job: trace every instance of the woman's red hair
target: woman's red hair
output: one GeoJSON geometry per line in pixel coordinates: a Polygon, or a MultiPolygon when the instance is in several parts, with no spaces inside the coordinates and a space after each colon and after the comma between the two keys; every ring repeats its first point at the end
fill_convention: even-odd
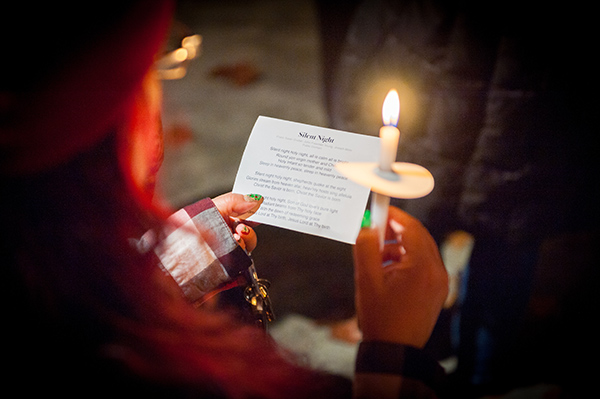
{"type": "Polygon", "coordinates": [[[2,232],[0,237],[6,272],[2,288],[6,325],[7,359],[10,365],[9,381],[29,374],[36,383],[18,388],[22,391],[78,393],[82,386],[97,393],[123,393],[126,387],[138,392],[160,393],[203,394],[215,396],[273,398],[316,397],[308,393],[324,382],[312,372],[294,365],[259,328],[238,324],[228,315],[195,308],[186,302],[177,284],[159,268],[151,251],[142,255],[131,243],[148,229],[160,229],[169,210],[161,206],[131,177],[129,144],[133,130],[148,128],[140,88],[168,27],[170,4],[140,2],[128,12],[130,26],[121,20],[107,42],[101,42],[35,90],[16,94],[29,100],[38,113],[31,114],[17,104],[15,116],[2,121],[2,158],[0,162],[2,232]]]}

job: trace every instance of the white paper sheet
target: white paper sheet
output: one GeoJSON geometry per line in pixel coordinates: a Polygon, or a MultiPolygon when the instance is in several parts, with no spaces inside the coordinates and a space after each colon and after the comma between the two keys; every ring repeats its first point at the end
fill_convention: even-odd
{"type": "Polygon", "coordinates": [[[334,165],[339,162],[376,162],[379,155],[379,138],[260,116],[255,123],[244,152],[232,191],[243,194],[261,194],[265,199],[259,211],[248,220],[324,237],[353,244],[357,237],[370,190],[351,181],[335,170],[334,165]]]}

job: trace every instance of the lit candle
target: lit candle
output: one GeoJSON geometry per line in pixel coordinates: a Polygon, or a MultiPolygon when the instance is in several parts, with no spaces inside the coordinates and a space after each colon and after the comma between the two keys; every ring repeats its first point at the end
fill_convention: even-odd
{"type": "Polygon", "coordinates": [[[381,142],[380,152],[379,167],[382,171],[390,171],[392,170],[391,166],[394,161],[395,163],[400,133],[396,126],[398,122],[400,105],[398,94],[396,90],[390,90],[384,101],[382,109],[382,115],[383,125],[380,129],[379,134],[381,142]]]}
{"type": "MultiPolygon", "coordinates": [[[[392,173],[392,165],[395,161],[396,157],[400,133],[396,126],[399,118],[399,97],[396,90],[390,90],[384,101],[382,109],[382,117],[384,126],[380,127],[380,149],[379,168],[381,172],[388,172],[392,173]]],[[[384,242],[390,201],[390,197],[373,191],[371,199],[371,216],[372,224],[379,230],[380,246],[382,249],[384,242]]],[[[384,179],[386,174],[381,174],[384,179]]]]}

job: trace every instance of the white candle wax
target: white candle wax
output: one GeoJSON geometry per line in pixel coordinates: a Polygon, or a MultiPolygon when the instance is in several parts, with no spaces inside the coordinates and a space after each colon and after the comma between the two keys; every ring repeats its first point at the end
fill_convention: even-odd
{"type": "Polygon", "coordinates": [[[374,227],[378,230],[380,248],[383,248],[385,237],[385,233],[387,225],[388,214],[388,210],[390,203],[390,197],[379,193],[373,192],[371,196],[371,222],[374,227]]]}
{"type": "MultiPolygon", "coordinates": [[[[379,134],[380,138],[380,147],[379,170],[386,172],[391,172],[393,163],[395,162],[398,146],[400,132],[395,126],[398,121],[400,104],[398,93],[394,90],[390,90],[384,101],[382,109],[382,117],[384,126],[380,128],[379,134]]],[[[387,225],[388,211],[390,201],[389,197],[379,193],[373,192],[371,198],[371,216],[374,227],[378,229],[379,236],[380,248],[383,248],[387,225]]]]}
{"type": "Polygon", "coordinates": [[[396,159],[400,131],[394,126],[382,126],[379,133],[380,139],[380,149],[379,168],[383,171],[392,171],[392,164],[396,159]]]}
{"type": "MultiPolygon", "coordinates": [[[[379,166],[380,169],[387,172],[392,171],[392,164],[395,162],[399,138],[399,130],[393,126],[384,126],[380,128],[380,141],[381,139],[379,166]]],[[[371,198],[371,217],[373,225],[378,229],[380,246],[382,249],[385,238],[385,233],[387,225],[388,211],[390,200],[388,196],[373,192],[371,198]]]]}

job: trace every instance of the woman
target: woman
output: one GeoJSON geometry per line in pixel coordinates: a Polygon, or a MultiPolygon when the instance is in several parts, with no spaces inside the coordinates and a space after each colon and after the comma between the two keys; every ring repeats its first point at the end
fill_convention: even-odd
{"type": "MultiPolygon", "coordinates": [[[[23,393],[59,392],[66,396],[124,394],[163,396],[290,398],[347,396],[348,392],[339,381],[300,367],[258,328],[239,324],[228,316],[197,305],[212,292],[234,282],[247,266],[242,248],[253,249],[257,239],[250,226],[232,221],[259,208],[257,197],[229,194],[184,208],[187,224],[152,195],[152,177],[160,163],[159,116],[160,93],[151,67],[169,24],[171,5],[152,2],[105,11],[111,18],[95,28],[81,41],[51,55],[60,67],[44,69],[25,80],[2,81],[0,101],[2,201],[2,250],[7,275],[3,280],[10,383],[25,375],[31,377],[31,383],[18,384],[23,393]],[[168,248],[161,247],[175,230],[193,236],[213,259],[197,266],[180,261],[193,246],[173,250],[177,257],[164,256],[168,248]],[[206,273],[198,280],[185,275],[224,268],[225,274],[206,273]],[[225,252],[221,255],[213,245],[225,245],[225,252]],[[211,269],[214,261],[220,261],[223,268],[211,269]]],[[[354,394],[379,398],[382,391],[394,397],[416,391],[430,395],[438,372],[419,352],[429,337],[447,291],[446,275],[433,240],[417,220],[391,207],[388,234],[391,241],[380,254],[375,232],[367,228],[359,235],[356,248],[357,307],[364,338],[358,360],[354,394]],[[383,260],[395,262],[383,270],[383,260]]],[[[51,33],[63,27],[60,20],[50,19],[51,33]]]]}

